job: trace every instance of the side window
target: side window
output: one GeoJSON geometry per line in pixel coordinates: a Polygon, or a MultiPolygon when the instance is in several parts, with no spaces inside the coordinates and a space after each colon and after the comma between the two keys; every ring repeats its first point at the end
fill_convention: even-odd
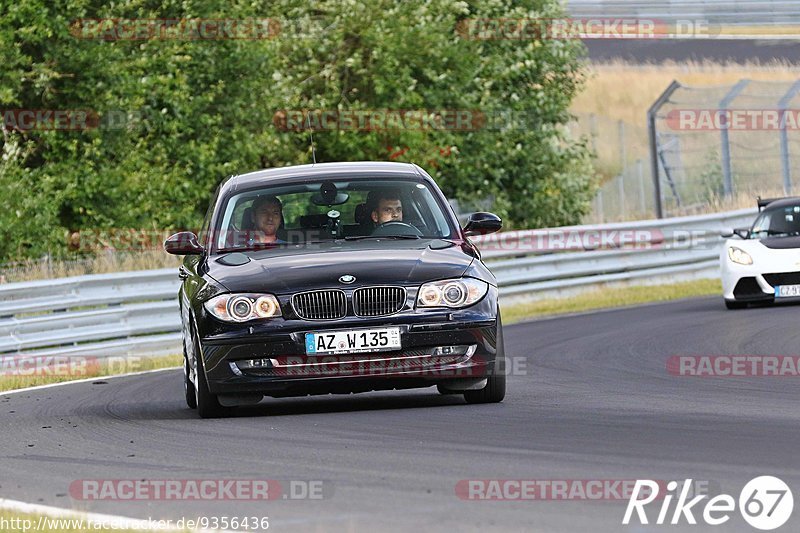
{"type": "Polygon", "coordinates": [[[757,220],[753,226],[751,234],[751,238],[762,238],[761,232],[765,232],[770,228],[771,218],[771,214],[768,212],[764,212],[757,220]]]}

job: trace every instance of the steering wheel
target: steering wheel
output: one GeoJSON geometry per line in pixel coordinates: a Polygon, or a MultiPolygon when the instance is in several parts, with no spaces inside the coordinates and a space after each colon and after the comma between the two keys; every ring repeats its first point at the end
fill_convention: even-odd
{"type": "Polygon", "coordinates": [[[405,235],[414,235],[418,237],[422,237],[422,234],[419,229],[412,225],[401,221],[390,221],[377,225],[373,231],[372,236],[405,235]]]}

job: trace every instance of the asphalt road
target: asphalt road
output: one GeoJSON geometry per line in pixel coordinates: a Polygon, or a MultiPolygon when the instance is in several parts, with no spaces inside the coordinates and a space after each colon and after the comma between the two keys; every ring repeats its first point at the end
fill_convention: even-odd
{"type": "Polygon", "coordinates": [[[793,63],[800,62],[800,41],[700,39],[686,40],[644,39],[597,39],[584,41],[590,60],[604,62],[619,59],[636,63],[656,63],[669,60],[682,62],[687,61],[737,62],[768,62],[777,61],[793,63]]]}
{"type": "MultiPolygon", "coordinates": [[[[736,499],[746,480],[764,474],[778,475],[792,487],[800,506],[800,398],[796,377],[693,378],[668,375],[665,364],[670,355],[800,354],[799,307],[786,306],[726,312],[719,297],[699,299],[538,321],[506,327],[506,348],[514,364],[505,403],[469,407],[460,397],[440,396],[433,390],[273,400],[245,409],[233,419],[201,420],[183,405],[180,371],[109,380],[106,384],[78,384],[0,397],[0,497],[133,517],[268,516],[272,531],[652,531],[655,527],[621,525],[625,501],[475,501],[458,498],[455,488],[460,479],[625,480],[640,478],[705,480],[736,499]],[[88,501],[71,499],[69,485],[78,479],[253,479],[323,481],[322,500],[226,501],[88,501]]],[[[723,528],[662,526],[657,531],[753,531],[736,512],[723,528]]],[[[780,531],[797,531],[800,517],[797,513],[780,531]]]]}

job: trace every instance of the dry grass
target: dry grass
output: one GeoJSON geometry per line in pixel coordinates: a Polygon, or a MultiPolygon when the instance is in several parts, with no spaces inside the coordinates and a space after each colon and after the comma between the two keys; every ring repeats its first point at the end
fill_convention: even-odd
{"type": "MultiPolygon", "coordinates": [[[[0,373],[0,391],[4,391],[89,378],[108,376],[166,368],[179,367],[183,364],[183,355],[168,355],[170,356],[152,357],[129,356],[111,357],[103,359],[87,358],[74,358],[67,370],[67,365],[53,366],[50,371],[42,369],[36,373],[40,375],[14,375],[10,368],[5,368],[6,375],[0,373]]],[[[20,365],[21,369],[27,367],[20,365]]],[[[4,363],[7,367],[9,363],[4,363]]]]}
{"type": "Polygon", "coordinates": [[[688,86],[730,85],[744,78],[766,81],[793,81],[800,78],[800,68],[786,63],[757,64],[753,63],[722,65],[708,62],[667,63],[655,65],[634,65],[622,62],[592,64],[585,90],[575,98],[571,110],[578,115],[595,114],[599,117],[615,121],[621,120],[632,126],[644,127],[646,123],[646,111],[674,79],[688,86]]]}
{"type": "Polygon", "coordinates": [[[618,287],[611,289],[593,289],[579,295],[563,298],[545,299],[528,303],[514,304],[502,308],[503,322],[509,324],[541,317],[611,308],[616,308],[646,303],[667,301],[700,296],[719,295],[721,308],[722,293],[721,282],[717,279],[703,279],[666,285],[618,287]]]}
{"type": "MultiPolygon", "coordinates": [[[[628,220],[642,217],[632,206],[637,206],[638,191],[636,175],[636,160],[642,160],[645,179],[650,182],[649,146],[646,122],[647,110],[674,79],[689,87],[723,87],[730,86],[742,79],[788,83],[800,79],[800,68],[787,63],[766,63],[723,64],[707,62],[693,62],[638,65],[619,61],[590,65],[590,73],[585,89],[575,100],[571,108],[578,120],[571,126],[574,133],[591,138],[596,157],[594,165],[604,184],[625,171],[627,183],[626,194],[632,194],[626,201],[628,208],[624,215],[616,211],[613,205],[606,205],[605,220],[628,220]],[[619,123],[624,124],[624,141],[619,132],[619,123]]],[[[755,196],[783,196],[783,191],[777,187],[779,179],[768,182],[755,178],[761,173],[779,177],[778,154],[763,143],[776,143],[771,137],[754,133],[748,136],[739,134],[738,141],[752,147],[750,151],[757,151],[764,145],[762,160],[755,158],[735,159],[734,167],[736,193],[733,198],[720,198],[698,204],[695,196],[705,196],[704,191],[685,190],[684,194],[692,197],[685,203],[696,204],[686,209],[670,211],[670,215],[690,214],[719,211],[753,206],[755,196]]],[[[707,141],[709,153],[701,153],[700,146],[690,146],[696,153],[687,155],[682,160],[697,188],[703,186],[701,174],[707,170],[708,159],[718,147],[718,141],[710,137],[707,141]]],[[[611,201],[618,196],[610,183],[606,198],[611,201]]],[[[591,214],[585,221],[599,220],[599,214],[591,214]]],[[[752,156],[739,151],[737,155],[752,156]]],[[[697,142],[694,137],[687,142],[697,142]]]]}
{"type": "Polygon", "coordinates": [[[724,35],[762,35],[766,36],[783,35],[788,35],[797,36],[798,32],[798,25],[759,25],[745,26],[722,25],[719,29],[719,34],[724,35]]]}
{"type": "Polygon", "coordinates": [[[94,274],[166,268],[177,268],[181,261],[179,257],[167,254],[162,249],[133,252],[127,252],[105,253],[81,259],[60,261],[56,260],[29,260],[5,265],[0,268],[0,283],[6,283],[94,274]]]}

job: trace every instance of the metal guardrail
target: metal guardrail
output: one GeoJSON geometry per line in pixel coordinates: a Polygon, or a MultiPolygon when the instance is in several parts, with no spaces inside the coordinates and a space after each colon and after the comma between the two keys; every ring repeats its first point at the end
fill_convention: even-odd
{"type": "Polygon", "coordinates": [[[567,0],[565,4],[568,13],[575,18],[604,18],[621,16],[647,18],[671,21],[702,18],[716,24],[753,26],[754,25],[790,25],[800,23],[800,0],[622,0],[567,0]]]}
{"type": "MultiPolygon", "coordinates": [[[[539,297],[553,291],[560,292],[617,282],[657,282],[680,278],[712,277],[717,276],[721,229],[750,225],[757,210],[748,209],[726,213],[660,220],[507,232],[476,238],[484,258],[497,277],[504,300],[539,297]]],[[[76,355],[99,357],[123,355],[155,355],[181,352],[180,317],[176,298],[179,282],[175,269],[156,270],[95,275],[0,285],[0,356],[18,355],[31,356],[76,355]]]]}

